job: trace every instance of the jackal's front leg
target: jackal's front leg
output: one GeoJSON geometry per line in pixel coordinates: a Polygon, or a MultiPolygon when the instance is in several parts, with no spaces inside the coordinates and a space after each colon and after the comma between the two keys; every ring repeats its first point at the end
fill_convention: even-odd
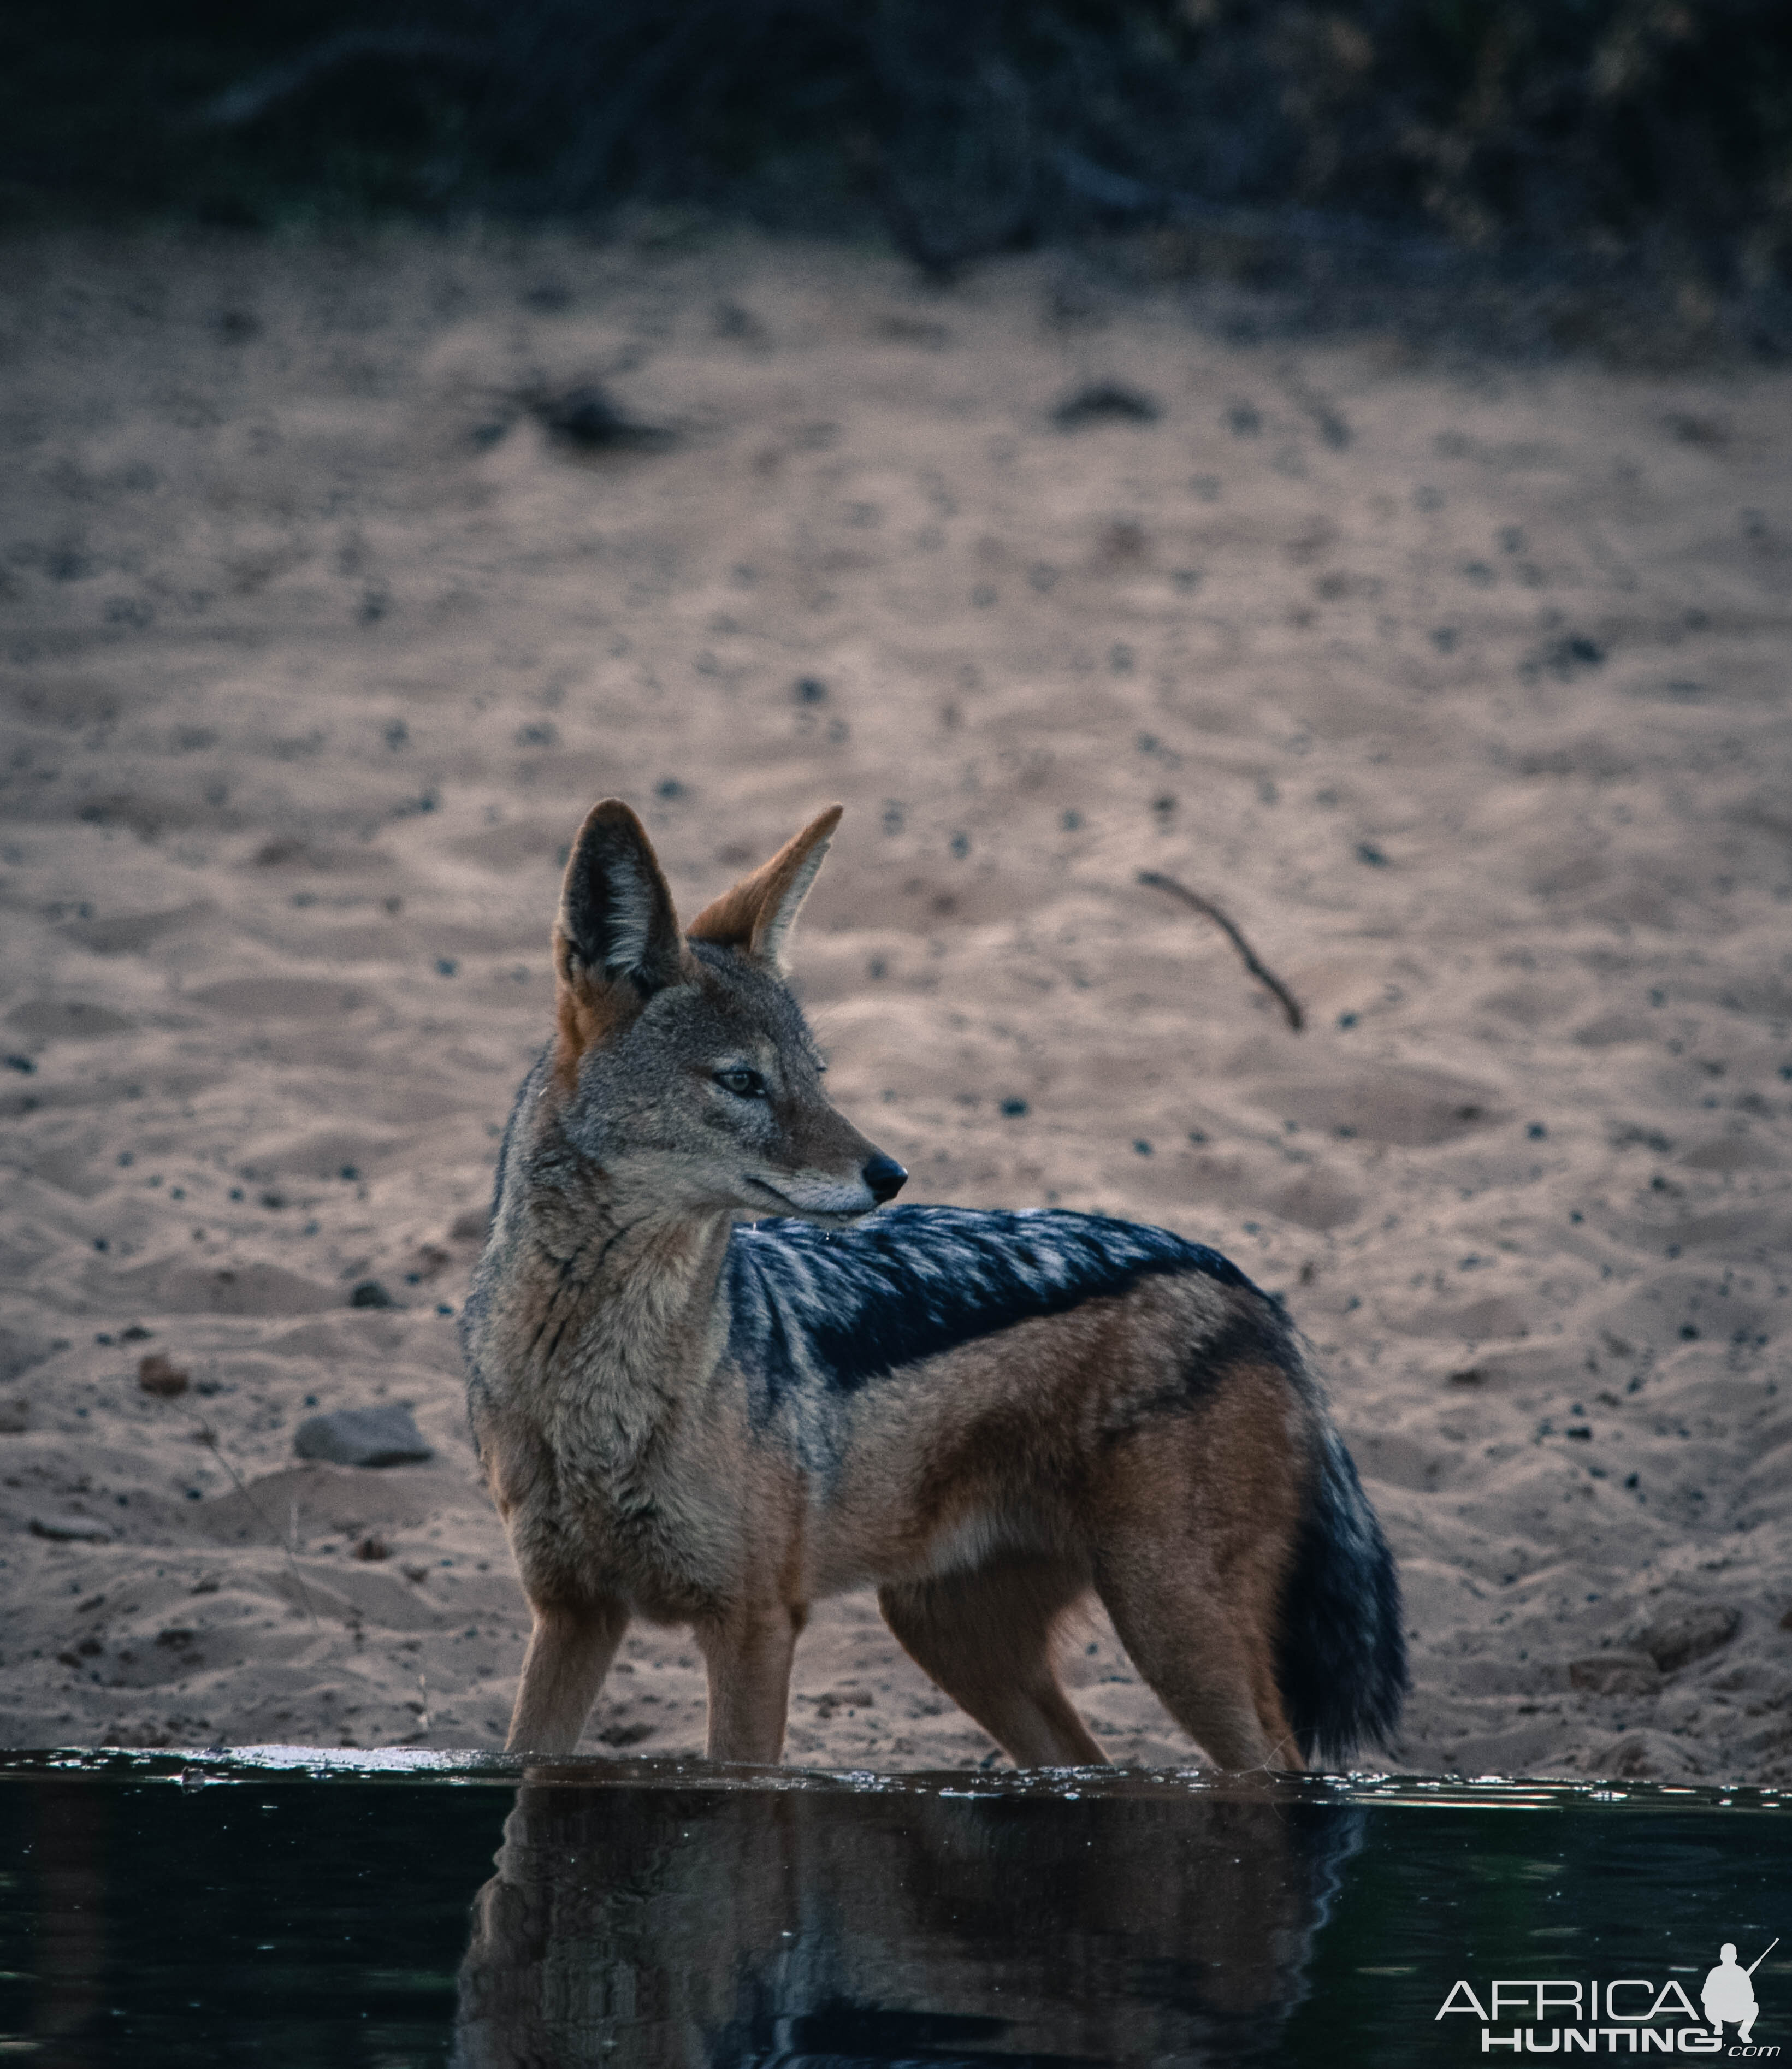
{"type": "Polygon", "coordinates": [[[790,1677],[796,1639],[805,1620],[805,1610],[776,1605],[740,1610],[697,1626],[696,1634],[707,1666],[708,1689],[708,1754],[713,1760],[762,1765],[775,1764],[781,1758],[786,1718],[790,1677]]]}
{"type": "Polygon", "coordinates": [[[627,1610],[611,1599],[574,1603],[531,1604],[534,1619],[507,1741],[507,1751],[565,1755],[574,1751],[627,1624],[627,1610]]]}

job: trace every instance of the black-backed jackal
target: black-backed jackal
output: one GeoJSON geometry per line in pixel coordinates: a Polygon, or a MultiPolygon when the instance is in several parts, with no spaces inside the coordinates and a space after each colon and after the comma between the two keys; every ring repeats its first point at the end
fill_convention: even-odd
{"type": "Polygon", "coordinates": [[[1163,1230],[1080,1214],[885,1206],[907,1175],[830,1104],[811,1037],[780,972],[785,940],[841,814],[834,807],[682,929],[644,829],[627,805],[608,800],[587,815],[569,857],[553,939],[557,1031],[520,1089],[500,1157],[492,1232],[463,1316],[471,1427],[534,1618],[508,1745],[550,1756],[573,1749],[630,1618],[691,1625],[708,1664],[711,1757],[769,1763],[781,1755],[794,1644],[816,1598],[869,1584],[895,1636],[927,1673],[1023,1765],[1092,1765],[1104,1757],[1055,1679],[1052,1634],[1066,1611],[1092,1588],[1141,1674],[1210,1759],[1223,1766],[1300,1768],[1391,1732],[1406,1681],[1398,1593],[1391,1557],[1281,1306],[1216,1252],[1163,1230]]]}

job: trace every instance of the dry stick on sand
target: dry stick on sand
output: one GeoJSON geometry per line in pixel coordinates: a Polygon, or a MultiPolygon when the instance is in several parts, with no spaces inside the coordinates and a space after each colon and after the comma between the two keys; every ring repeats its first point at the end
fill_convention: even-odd
{"type": "MultiPolygon", "coordinates": [[[[217,1433],[208,1422],[202,1422],[194,1440],[211,1450],[258,1521],[273,1535],[273,1529],[221,1446],[217,1433]]],[[[320,1633],[320,1626],[296,1558],[292,1544],[282,1544],[283,1553],[292,1571],[300,1601],[315,1633],[320,1633]]],[[[292,1533],[296,1539],[297,1504],[292,1503],[291,1512],[292,1533]]]]}
{"type": "Polygon", "coordinates": [[[1284,1010],[1291,1029],[1299,1032],[1304,1026],[1304,1011],[1287,985],[1261,961],[1239,928],[1225,912],[1209,900],[1162,872],[1147,870],[1138,872],[1137,880],[1142,884],[1165,890],[1214,921],[1227,936],[1241,956],[1248,971],[1273,993],[1284,1010]]]}

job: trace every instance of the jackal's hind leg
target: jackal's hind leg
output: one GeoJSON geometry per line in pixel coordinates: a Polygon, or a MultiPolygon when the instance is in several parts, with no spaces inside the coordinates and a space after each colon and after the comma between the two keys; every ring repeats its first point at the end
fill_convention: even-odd
{"type": "Polygon", "coordinates": [[[1256,1632],[1241,1629],[1203,1585],[1184,1587],[1162,1573],[1141,1579],[1104,1565],[1096,1585],[1127,1653],[1171,1715],[1218,1766],[1227,1769],[1279,1769],[1300,1770],[1304,1765],[1281,1708],[1267,1649],[1256,1632]]]}
{"type": "Polygon", "coordinates": [[[627,1613],[621,1604],[606,1598],[592,1601],[532,1604],[533,1622],[506,1745],[507,1750],[557,1756],[573,1752],[627,1625],[627,1613]]]}
{"type": "Polygon", "coordinates": [[[1048,1559],[1015,1557],[947,1577],[888,1585],[879,1591],[880,1607],[892,1634],[936,1683],[986,1730],[1020,1766],[1080,1766],[1105,1764],[1105,1757],[1057,1683],[1051,1655],[1052,1632],[1060,1614],[1086,1588],[1086,1579],[1048,1559]]]}
{"type": "Polygon", "coordinates": [[[1171,1715],[1217,1765],[1228,1769],[1301,1769],[1304,1766],[1284,1711],[1276,1679],[1272,1589],[1266,1585],[1263,1560],[1243,1557],[1222,1564],[1183,1520],[1152,1516],[1145,1490],[1137,1487],[1127,1514],[1112,1521],[1097,1549],[1095,1585],[1129,1657],[1171,1715]]]}
{"type": "Polygon", "coordinates": [[[1208,1394],[1194,1414],[1148,1418],[1129,1440],[1108,1447],[1091,1495],[1091,1536],[1096,1588],[1132,1661],[1176,1720],[1220,1768],[1302,1769],[1305,1765],[1286,1715],[1278,1683],[1280,1601],[1300,1525],[1305,1463],[1289,1430],[1288,1383],[1277,1370],[1238,1366],[1210,1375],[1208,1394]]]}

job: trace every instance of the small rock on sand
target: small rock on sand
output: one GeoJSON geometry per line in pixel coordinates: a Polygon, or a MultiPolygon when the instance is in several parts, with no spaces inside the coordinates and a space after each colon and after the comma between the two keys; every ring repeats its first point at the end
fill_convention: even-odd
{"type": "Polygon", "coordinates": [[[1101,421],[1147,423],[1154,422],[1162,414],[1161,404],[1152,396],[1121,383],[1110,381],[1088,384],[1061,401],[1052,414],[1054,421],[1061,429],[1072,430],[1101,421]]]}
{"type": "Polygon", "coordinates": [[[1664,1612],[1653,1618],[1639,1634],[1639,1645],[1663,1674],[1670,1673],[1721,1648],[1733,1637],[1741,1622],[1740,1613],[1733,1607],[1720,1605],[1698,1605],[1664,1612]]]}
{"type": "Polygon", "coordinates": [[[160,1353],[145,1355],[138,1364],[139,1386],[145,1392],[161,1398],[173,1398],[186,1391],[190,1381],[187,1372],[174,1366],[166,1356],[160,1353]]]}
{"type": "Polygon", "coordinates": [[[1659,1687],[1661,1675],[1651,1657],[1645,1653],[1622,1652],[1574,1660],[1569,1666],[1570,1686],[1576,1691],[1605,1696],[1651,1695],[1659,1687]]]}
{"type": "Polygon", "coordinates": [[[300,1457],[349,1465],[378,1467],[429,1460],[434,1454],[418,1429],[409,1406],[395,1404],[357,1410],[345,1410],[311,1417],[300,1425],[295,1436],[295,1450],[300,1457]]]}
{"type": "Polygon", "coordinates": [[[33,1515],[29,1520],[29,1528],[35,1536],[56,1541],[109,1542],[112,1533],[104,1524],[88,1518],[76,1516],[53,1516],[33,1515]]]}

